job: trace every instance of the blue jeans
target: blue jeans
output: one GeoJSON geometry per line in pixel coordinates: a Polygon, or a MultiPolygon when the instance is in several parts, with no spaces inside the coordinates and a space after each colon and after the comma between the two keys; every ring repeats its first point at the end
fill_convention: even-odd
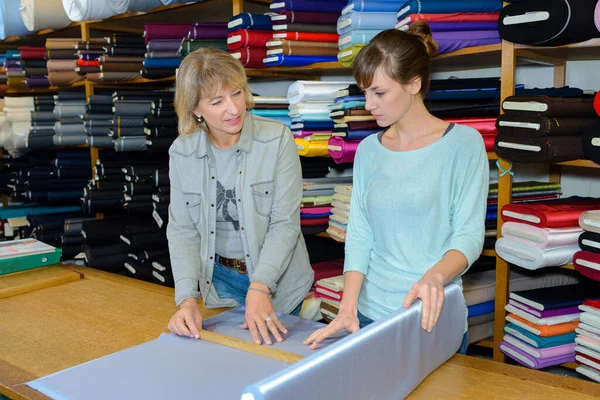
{"type": "MultiPolygon", "coordinates": [[[[366,326],[374,322],[374,321],[360,313],[360,311],[358,311],[359,328],[361,329],[366,326]]],[[[463,337],[461,345],[458,351],[456,352],[459,354],[466,354],[467,349],[468,345],[468,332],[465,332],[465,333],[463,337]]]]}
{"type": "MultiPolygon", "coordinates": [[[[244,305],[245,303],[246,295],[250,284],[248,274],[241,274],[231,268],[222,265],[219,261],[219,256],[216,256],[216,260],[213,272],[213,283],[220,299],[232,299],[236,301],[238,305],[244,305]]],[[[302,307],[303,302],[300,303],[289,315],[298,315],[302,307]]]]}

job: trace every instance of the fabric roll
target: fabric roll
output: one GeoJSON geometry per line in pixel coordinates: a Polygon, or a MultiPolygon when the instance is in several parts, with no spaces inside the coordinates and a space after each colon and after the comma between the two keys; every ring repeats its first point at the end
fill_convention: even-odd
{"type": "Polygon", "coordinates": [[[573,264],[576,270],[586,277],[594,280],[600,282],[600,254],[588,251],[583,250],[576,253],[573,258],[573,264]]]}
{"type": "Polygon", "coordinates": [[[245,12],[243,12],[232,17],[227,24],[227,27],[230,32],[239,29],[271,30],[272,26],[272,22],[269,15],[261,14],[256,14],[245,12]]]}
{"type": "Polygon", "coordinates": [[[322,33],[330,33],[335,34],[337,31],[335,25],[326,25],[306,23],[294,23],[292,24],[283,24],[273,25],[272,32],[285,31],[307,32],[322,33]]]}
{"type": "Polygon", "coordinates": [[[267,42],[273,39],[273,31],[250,30],[244,29],[239,29],[229,33],[227,37],[227,45],[229,50],[235,50],[244,47],[265,47],[267,42]]]}
{"type": "MultiPolygon", "coordinates": [[[[510,221],[524,223],[544,228],[553,228],[572,227],[578,224],[585,230],[590,230],[587,223],[582,224],[582,220],[596,224],[600,227],[600,223],[592,220],[596,212],[591,210],[600,209],[600,200],[596,199],[587,199],[564,199],[548,202],[529,203],[519,204],[508,204],[503,207],[501,211],[503,220],[506,222],[510,221]]],[[[596,228],[596,233],[600,233],[600,229],[596,228]]]]}
{"type": "Polygon", "coordinates": [[[345,48],[339,51],[337,57],[338,61],[345,67],[350,67],[353,65],[355,57],[357,56],[359,52],[364,46],[362,45],[353,45],[353,46],[345,48]]]}
{"type": "Polygon", "coordinates": [[[20,0],[20,13],[24,24],[27,29],[31,31],[35,31],[43,29],[59,29],[65,27],[71,22],[65,11],[61,0],[20,0]]]}
{"type": "Polygon", "coordinates": [[[195,23],[191,26],[188,38],[194,40],[223,40],[227,38],[228,33],[227,22],[203,22],[201,23],[195,23]]]}
{"type": "Polygon", "coordinates": [[[242,65],[248,68],[264,68],[265,66],[264,60],[267,55],[266,52],[266,48],[256,47],[245,47],[230,53],[234,58],[240,61],[242,65]]]}
{"type": "Polygon", "coordinates": [[[143,151],[147,150],[146,139],[145,137],[122,137],[114,140],[114,145],[115,151],[119,152],[134,151],[143,151]]]}
{"type": "Polygon", "coordinates": [[[181,58],[160,58],[152,59],[146,58],[143,62],[143,66],[147,68],[177,68],[181,62],[181,58]]]}
{"type": "Polygon", "coordinates": [[[301,139],[294,139],[300,156],[309,157],[316,157],[329,156],[328,149],[328,142],[311,142],[301,139]]]}
{"type": "Polygon", "coordinates": [[[71,49],[57,49],[53,50],[48,48],[46,51],[46,57],[50,60],[69,60],[75,64],[75,60],[77,57],[77,50],[71,49]]]}
{"type": "Polygon", "coordinates": [[[434,14],[441,13],[483,13],[496,12],[502,10],[502,2],[498,0],[466,0],[454,2],[450,2],[442,0],[409,0],[400,5],[398,11],[397,16],[398,20],[402,19],[411,14],[430,13],[434,14]]]}
{"type": "Polygon", "coordinates": [[[337,164],[346,163],[350,163],[354,161],[354,159],[358,145],[360,144],[360,140],[352,141],[346,141],[338,137],[331,137],[328,142],[328,152],[329,154],[337,164]]]}
{"type": "Polygon", "coordinates": [[[99,72],[134,72],[138,73],[143,67],[142,62],[105,62],[101,64],[99,72]]]}
{"type": "Polygon", "coordinates": [[[575,353],[545,358],[536,358],[505,341],[500,343],[500,349],[503,353],[523,365],[533,369],[539,369],[561,364],[575,361],[575,353]]]}
{"type": "Polygon", "coordinates": [[[144,39],[146,44],[155,39],[172,39],[181,40],[186,37],[187,37],[192,25],[187,23],[146,23],[144,26],[144,39]]]}
{"type": "Polygon", "coordinates": [[[597,129],[600,129],[600,125],[597,118],[552,117],[520,114],[503,114],[498,117],[496,125],[499,133],[503,135],[516,136],[554,136],[581,135],[595,125],[597,129]]]}
{"type": "Polygon", "coordinates": [[[270,10],[274,12],[290,11],[313,12],[316,10],[326,13],[335,13],[340,14],[342,10],[347,4],[347,0],[330,0],[326,2],[315,0],[304,0],[300,1],[294,0],[282,0],[271,3],[270,10]]]}
{"type": "Polygon", "coordinates": [[[583,135],[583,150],[585,158],[589,159],[593,161],[598,164],[600,164],[600,122],[598,122],[593,125],[589,126],[585,131],[583,135]]]}
{"type": "Polygon", "coordinates": [[[379,1],[377,2],[361,0],[349,0],[347,6],[344,7],[341,13],[342,15],[346,14],[350,12],[385,12],[394,13],[398,11],[398,1],[379,1]]]}
{"type": "Polygon", "coordinates": [[[541,228],[527,224],[508,221],[503,224],[502,229],[502,236],[511,240],[521,242],[540,249],[547,249],[565,246],[571,246],[577,244],[583,231],[579,226],[560,228],[541,228]]]}
{"type": "Polygon", "coordinates": [[[566,246],[554,248],[541,249],[518,241],[502,237],[496,241],[495,249],[499,257],[510,263],[514,264],[526,269],[535,270],[547,267],[556,266],[561,266],[570,263],[574,254],[578,251],[579,247],[575,245],[566,246]]]}
{"type": "Polygon", "coordinates": [[[82,145],[86,144],[87,135],[62,135],[58,134],[53,136],[53,142],[55,146],[73,146],[82,145]]]}
{"type": "Polygon", "coordinates": [[[508,96],[502,103],[502,108],[507,113],[515,114],[520,113],[542,115],[549,117],[583,117],[592,118],[597,116],[594,107],[594,99],[581,97],[570,98],[562,97],[553,97],[544,95],[529,96],[525,95],[508,96]]]}
{"type": "Polygon", "coordinates": [[[340,36],[354,30],[381,30],[382,27],[393,27],[397,20],[395,12],[350,12],[341,16],[337,23],[337,31],[340,36]]]}
{"type": "Polygon", "coordinates": [[[514,162],[531,163],[549,163],[567,161],[580,159],[584,157],[583,146],[583,141],[581,136],[551,136],[538,138],[536,137],[514,137],[498,135],[495,142],[495,152],[501,157],[514,162]]]}
{"type": "Polygon", "coordinates": [[[47,61],[47,68],[49,72],[70,72],[74,71],[77,63],[73,60],[63,60],[51,59],[47,61]]]}
{"type": "Polygon", "coordinates": [[[265,57],[263,61],[265,66],[305,66],[317,63],[326,62],[333,62],[337,61],[337,56],[296,56],[292,55],[290,56],[282,54],[273,54],[265,57]]]}
{"type": "Polygon", "coordinates": [[[595,253],[600,253],[600,234],[592,232],[584,232],[579,236],[578,241],[580,248],[583,250],[595,253]]]}
{"type": "Polygon", "coordinates": [[[109,148],[114,148],[114,142],[113,138],[106,136],[88,136],[86,139],[86,144],[88,147],[109,148]]]}
{"type": "Polygon", "coordinates": [[[353,30],[343,35],[341,35],[338,41],[339,49],[342,50],[357,45],[365,45],[369,43],[377,34],[382,31],[379,29],[375,29],[373,30],[353,30]]]}
{"type": "Polygon", "coordinates": [[[303,32],[293,32],[285,32],[273,33],[273,39],[283,39],[295,41],[305,41],[322,42],[326,42],[337,43],[339,39],[339,34],[325,33],[303,32]]]}
{"type": "Polygon", "coordinates": [[[41,89],[50,87],[50,83],[47,77],[41,76],[36,76],[32,77],[28,77],[26,80],[26,85],[28,89],[41,89]]]}
{"type": "Polygon", "coordinates": [[[442,32],[433,32],[432,36],[438,45],[438,50],[437,55],[443,54],[459,50],[463,48],[487,45],[499,43],[502,41],[497,30],[488,30],[486,31],[464,31],[442,32]]]}
{"type": "Polygon", "coordinates": [[[0,3],[0,39],[3,40],[10,36],[22,36],[30,34],[31,32],[25,25],[19,10],[20,2],[19,0],[6,0],[0,3]]]}
{"type": "Polygon", "coordinates": [[[283,10],[277,15],[270,16],[273,22],[292,23],[302,23],[325,24],[335,25],[340,15],[339,13],[317,12],[305,12],[299,11],[283,10]]]}
{"type": "Polygon", "coordinates": [[[176,69],[166,68],[142,68],[141,73],[142,77],[148,79],[162,79],[172,77],[174,77],[176,73],[176,69]]]}
{"type": "Polygon", "coordinates": [[[68,72],[64,71],[62,72],[49,72],[48,77],[49,82],[53,86],[67,86],[80,81],[81,81],[85,78],[75,72],[68,72]]]}
{"type": "Polygon", "coordinates": [[[186,39],[181,42],[180,48],[180,52],[183,58],[184,57],[191,52],[196,50],[200,48],[212,47],[220,49],[227,51],[228,49],[226,40],[194,40],[186,39]]]}
{"type": "Polygon", "coordinates": [[[596,233],[600,233],[600,206],[595,210],[591,210],[585,211],[579,216],[578,223],[580,227],[587,231],[596,233]]]}
{"type": "Polygon", "coordinates": [[[178,51],[163,51],[161,52],[150,52],[146,53],[145,57],[148,58],[175,58],[180,57],[180,55],[178,51]]]}
{"type": "Polygon", "coordinates": [[[72,21],[78,21],[104,19],[114,15],[112,10],[109,5],[109,2],[105,0],[101,1],[79,0],[62,0],[62,4],[67,14],[68,18],[72,21]]]}
{"type": "MultiPolygon", "coordinates": [[[[433,32],[476,31],[497,30],[498,26],[497,21],[486,21],[442,22],[433,22],[429,21],[431,22],[427,22],[433,32]]],[[[397,25],[398,29],[407,31],[412,23],[408,24],[404,24],[398,23],[397,25]]]]}
{"type": "Polygon", "coordinates": [[[588,40],[600,35],[595,25],[594,14],[597,0],[531,0],[527,1],[511,3],[502,9],[498,25],[499,31],[503,39],[515,43],[542,46],[559,46],[588,40]]]}

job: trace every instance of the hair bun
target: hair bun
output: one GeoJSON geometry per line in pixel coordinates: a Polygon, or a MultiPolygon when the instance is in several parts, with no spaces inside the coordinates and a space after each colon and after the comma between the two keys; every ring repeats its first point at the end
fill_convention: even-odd
{"type": "Polygon", "coordinates": [[[439,48],[437,44],[433,38],[432,33],[430,26],[426,23],[422,21],[414,21],[409,28],[408,32],[413,35],[417,36],[422,41],[426,48],[427,53],[430,57],[434,57],[437,53],[439,48]]]}

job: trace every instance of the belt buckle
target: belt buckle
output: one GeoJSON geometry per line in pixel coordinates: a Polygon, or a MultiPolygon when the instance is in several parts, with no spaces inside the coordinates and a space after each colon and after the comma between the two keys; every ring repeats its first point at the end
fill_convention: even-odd
{"type": "Polygon", "coordinates": [[[235,259],[234,262],[234,267],[237,273],[241,274],[245,274],[247,272],[243,269],[242,268],[242,260],[240,259],[235,259]]]}

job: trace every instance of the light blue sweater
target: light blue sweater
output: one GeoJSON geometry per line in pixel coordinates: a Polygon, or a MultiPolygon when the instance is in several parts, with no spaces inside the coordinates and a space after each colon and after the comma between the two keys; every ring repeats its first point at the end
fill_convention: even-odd
{"type": "MultiPolygon", "coordinates": [[[[469,267],[480,255],[484,242],[486,203],[489,185],[489,165],[482,137],[477,131],[467,126],[456,125],[439,140],[423,148],[404,152],[395,152],[387,149],[379,142],[378,135],[371,135],[359,145],[354,164],[354,179],[345,249],[345,271],[358,271],[364,274],[365,278],[359,298],[358,309],[364,315],[375,321],[400,308],[409,289],[450,250],[458,250],[468,259],[469,267]]],[[[462,286],[461,277],[454,280],[462,286]]]]}

